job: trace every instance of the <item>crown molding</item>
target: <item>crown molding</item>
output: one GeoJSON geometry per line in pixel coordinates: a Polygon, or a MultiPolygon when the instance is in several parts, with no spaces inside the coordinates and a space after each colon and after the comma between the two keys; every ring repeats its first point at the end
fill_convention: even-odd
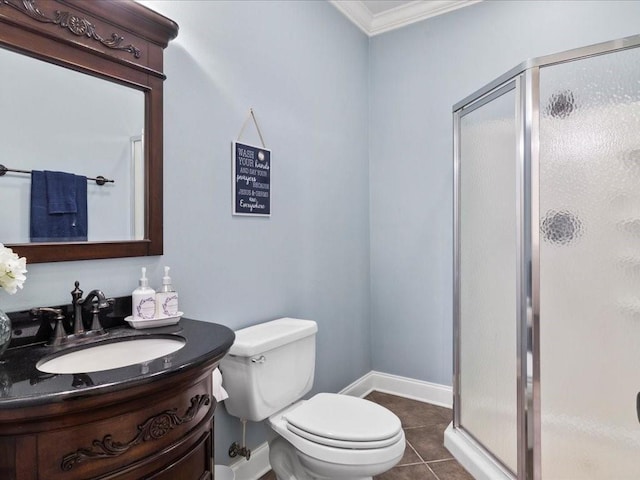
{"type": "Polygon", "coordinates": [[[334,6],[365,33],[369,36],[372,36],[392,30],[432,17],[443,14],[477,3],[483,0],[415,0],[378,14],[373,15],[361,0],[328,0],[334,6]]]}
{"type": "Polygon", "coordinates": [[[343,0],[329,0],[329,2],[367,35],[371,37],[370,29],[373,19],[373,15],[360,0],[347,1],[343,0]]]}

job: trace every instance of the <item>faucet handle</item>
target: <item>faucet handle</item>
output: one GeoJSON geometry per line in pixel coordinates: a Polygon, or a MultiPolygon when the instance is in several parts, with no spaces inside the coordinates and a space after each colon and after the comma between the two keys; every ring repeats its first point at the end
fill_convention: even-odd
{"type": "MultiPolygon", "coordinates": [[[[88,333],[97,334],[106,334],[100,322],[99,316],[101,308],[108,308],[112,307],[115,303],[115,298],[105,298],[101,291],[97,291],[101,294],[92,296],[91,293],[87,298],[91,297],[91,303],[92,307],[91,311],[92,317],[92,321],[90,329],[88,333]]],[[[82,302],[87,300],[86,297],[82,302]]]]}
{"type": "Polygon", "coordinates": [[[67,338],[67,334],[64,328],[63,321],[62,321],[64,317],[56,317],[55,320],[56,322],[54,330],[53,336],[49,344],[50,345],[59,345],[63,343],[67,338]]]}
{"type": "Polygon", "coordinates": [[[94,298],[92,302],[92,308],[91,312],[92,316],[92,321],[90,331],[102,331],[102,327],[99,320],[99,312],[101,307],[101,303],[99,302],[97,298],[94,298]]]}
{"type": "Polygon", "coordinates": [[[60,345],[66,338],[66,332],[63,324],[64,316],[62,310],[57,308],[42,307],[30,309],[30,312],[33,317],[40,318],[45,315],[54,315],[55,326],[53,336],[48,345],[60,345]]]}

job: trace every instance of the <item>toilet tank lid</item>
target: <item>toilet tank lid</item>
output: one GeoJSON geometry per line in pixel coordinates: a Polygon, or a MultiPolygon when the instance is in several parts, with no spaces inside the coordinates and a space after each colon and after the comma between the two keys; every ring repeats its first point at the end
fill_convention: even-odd
{"type": "Polygon", "coordinates": [[[291,318],[280,318],[275,320],[259,324],[244,328],[235,332],[235,340],[228,353],[234,356],[249,357],[260,354],[294,341],[313,335],[317,332],[317,326],[316,321],[291,318]]]}

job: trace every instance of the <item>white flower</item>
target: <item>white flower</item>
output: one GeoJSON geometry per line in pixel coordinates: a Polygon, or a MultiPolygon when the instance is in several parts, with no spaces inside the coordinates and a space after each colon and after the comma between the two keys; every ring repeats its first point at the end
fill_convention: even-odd
{"type": "Polygon", "coordinates": [[[11,248],[6,247],[0,242],[0,287],[1,287],[10,294],[15,294],[18,288],[23,288],[23,284],[26,279],[25,273],[27,272],[26,267],[26,258],[24,257],[19,258],[17,254],[15,254],[11,248]]]}

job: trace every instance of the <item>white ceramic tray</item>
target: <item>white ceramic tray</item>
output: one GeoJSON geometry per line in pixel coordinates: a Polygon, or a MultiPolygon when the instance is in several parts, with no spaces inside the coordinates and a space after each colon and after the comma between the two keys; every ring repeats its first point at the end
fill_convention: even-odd
{"type": "Polygon", "coordinates": [[[135,319],[131,316],[126,317],[125,320],[127,322],[134,328],[139,329],[152,328],[171,325],[177,324],[184,312],[177,312],[177,316],[168,317],[164,317],[149,319],[135,319]]]}

